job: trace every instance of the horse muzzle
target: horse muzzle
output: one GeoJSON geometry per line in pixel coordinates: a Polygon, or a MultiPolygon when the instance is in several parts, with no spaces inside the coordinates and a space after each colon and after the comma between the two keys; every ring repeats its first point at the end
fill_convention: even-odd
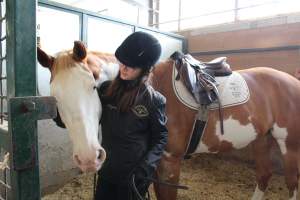
{"type": "Polygon", "coordinates": [[[102,148],[100,148],[96,153],[96,157],[93,159],[81,159],[78,155],[74,155],[73,159],[76,164],[81,170],[81,171],[86,172],[95,172],[99,170],[102,166],[106,158],[106,153],[104,149],[102,148]]]}

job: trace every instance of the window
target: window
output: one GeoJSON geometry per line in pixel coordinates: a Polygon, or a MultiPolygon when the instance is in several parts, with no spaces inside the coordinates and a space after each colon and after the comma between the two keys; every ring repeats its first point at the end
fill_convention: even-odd
{"type": "Polygon", "coordinates": [[[237,20],[248,20],[255,19],[277,15],[296,12],[300,12],[300,0],[221,0],[173,0],[160,0],[160,18],[159,27],[161,30],[172,31],[176,31],[206,26],[227,23],[231,23],[237,20]]]}
{"type": "Polygon", "coordinates": [[[94,17],[89,17],[88,20],[88,39],[87,44],[89,49],[92,50],[102,51],[112,53],[114,53],[116,49],[127,36],[133,32],[133,27],[126,25],[126,26],[121,24],[105,20],[93,18],[94,17]]]}
{"type": "MultiPolygon", "coordinates": [[[[80,39],[80,30],[79,15],[74,14],[51,9],[44,7],[38,7],[37,16],[37,37],[39,37],[41,46],[43,50],[52,55],[60,51],[74,48],[73,47],[74,41],[80,39]]],[[[50,79],[50,74],[47,68],[39,66],[37,68],[38,84],[38,88],[39,94],[47,96],[50,95],[50,89],[49,85],[50,79]]]]}

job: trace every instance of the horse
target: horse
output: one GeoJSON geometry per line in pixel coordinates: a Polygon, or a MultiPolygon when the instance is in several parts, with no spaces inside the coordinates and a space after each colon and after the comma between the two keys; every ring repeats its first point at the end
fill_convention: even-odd
{"type": "MultiPolygon", "coordinates": [[[[200,142],[199,152],[218,153],[251,146],[253,151],[254,159],[256,166],[256,178],[257,186],[251,199],[256,200],[262,199],[267,188],[269,179],[272,175],[270,152],[272,143],[277,142],[283,157],[285,178],[290,200],[296,200],[297,196],[300,159],[300,126],[298,122],[300,118],[300,81],[288,74],[274,69],[261,67],[237,71],[245,80],[249,88],[250,96],[249,100],[243,104],[222,108],[224,133],[221,133],[219,114],[217,110],[209,110],[207,124],[200,142]]],[[[75,160],[81,169],[91,169],[81,166],[94,163],[98,156],[99,149],[101,149],[102,163],[105,158],[105,151],[101,147],[95,131],[78,131],[74,122],[78,121],[82,125],[93,126],[96,131],[101,107],[98,98],[94,90],[97,81],[107,74],[112,74],[113,68],[118,65],[117,61],[113,56],[96,52],[89,52],[80,42],[75,42],[73,50],[59,53],[57,57],[51,57],[41,50],[37,50],[40,63],[51,70],[51,94],[58,99],[58,109],[73,141],[75,152],[75,160]],[[81,121],[94,115],[94,120],[81,121]],[[80,101],[75,102],[73,98],[77,98],[80,94],[80,101]],[[83,109],[80,113],[79,107],[83,109]]],[[[171,183],[175,185],[179,183],[180,167],[188,147],[195,119],[198,112],[184,105],[175,95],[172,85],[172,71],[175,60],[168,59],[157,64],[152,71],[149,77],[149,81],[153,87],[165,96],[167,100],[166,109],[168,120],[167,125],[169,133],[168,143],[156,172],[156,177],[158,181],[171,183]]],[[[154,188],[158,200],[175,200],[177,196],[177,189],[155,182],[154,188]]],[[[106,76],[106,80],[114,76],[106,76]]]]}
{"type": "Polygon", "coordinates": [[[98,135],[100,134],[99,123],[102,109],[97,90],[97,85],[107,79],[111,79],[117,74],[118,64],[113,64],[116,66],[111,68],[99,67],[100,66],[108,66],[112,63],[117,63],[116,58],[110,54],[93,52],[87,52],[82,42],[75,41],[73,50],[61,51],[54,56],[50,56],[41,49],[37,47],[37,57],[40,64],[44,67],[48,68],[51,74],[50,83],[50,94],[56,98],[57,102],[58,114],[63,124],[67,129],[73,145],[73,159],[76,165],[84,172],[93,172],[100,169],[106,157],[106,153],[101,144],[101,136],[99,141],[98,135]],[[101,73],[101,79],[99,76],[101,73]]]}
{"type": "MultiPolygon", "coordinates": [[[[272,174],[270,154],[272,143],[277,142],[283,157],[285,181],[289,192],[289,196],[291,200],[296,200],[300,167],[300,117],[299,113],[300,109],[300,81],[288,74],[271,68],[258,67],[237,71],[245,80],[249,88],[250,96],[249,100],[244,104],[223,108],[224,135],[221,131],[219,114],[218,110],[209,110],[207,124],[200,142],[200,148],[197,152],[215,153],[224,152],[235,149],[240,149],[250,145],[252,148],[256,169],[256,179],[257,185],[254,193],[252,197],[253,200],[262,199],[272,174]]],[[[166,96],[167,102],[166,110],[167,109],[169,137],[166,151],[161,160],[157,173],[159,179],[173,183],[178,183],[180,172],[180,166],[188,146],[191,135],[193,125],[197,111],[191,109],[181,103],[175,95],[172,85],[172,67],[175,61],[171,59],[158,64],[154,69],[152,73],[152,86],[166,96]]],[[[177,191],[175,189],[158,185],[155,185],[156,193],[159,200],[172,200],[176,199],[177,191]]]]}

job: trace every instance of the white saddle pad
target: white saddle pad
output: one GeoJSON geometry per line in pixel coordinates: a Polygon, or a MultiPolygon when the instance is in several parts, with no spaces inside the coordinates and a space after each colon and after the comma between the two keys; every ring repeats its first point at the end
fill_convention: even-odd
{"type": "MultiPolygon", "coordinates": [[[[243,77],[237,72],[233,72],[230,76],[220,77],[216,77],[216,80],[219,85],[218,86],[219,94],[221,102],[222,107],[228,107],[242,104],[248,101],[250,96],[249,89],[247,84],[243,77]]],[[[199,110],[200,106],[195,100],[193,96],[189,92],[180,80],[175,80],[178,73],[176,68],[177,67],[173,66],[172,84],[175,93],[178,99],[186,106],[195,110],[199,110]]],[[[218,104],[213,104],[208,107],[212,110],[218,108],[218,104]]]]}

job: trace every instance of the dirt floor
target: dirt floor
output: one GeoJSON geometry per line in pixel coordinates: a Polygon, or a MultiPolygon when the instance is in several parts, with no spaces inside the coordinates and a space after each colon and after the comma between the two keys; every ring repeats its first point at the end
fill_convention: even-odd
{"type": "MultiPolygon", "coordinates": [[[[228,161],[223,157],[219,155],[207,155],[203,154],[189,160],[184,161],[182,170],[181,171],[181,178],[180,183],[189,186],[189,191],[180,190],[178,194],[178,200],[240,200],[251,199],[251,197],[255,188],[255,174],[253,168],[247,164],[232,160],[228,161]]],[[[93,182],[93,174],[83,174],[66,185],[54,194],[45,196],[42,200],[92,200],[93,182]]],[[[284,178],[278,175],[274,175],[271,180],[265,198],[267,200],[283,200],[288,199],[288,193],[284,183],[284,178]]],[[[153,200],[156,200],[152,191],[151,195],[153,200]]]]}

